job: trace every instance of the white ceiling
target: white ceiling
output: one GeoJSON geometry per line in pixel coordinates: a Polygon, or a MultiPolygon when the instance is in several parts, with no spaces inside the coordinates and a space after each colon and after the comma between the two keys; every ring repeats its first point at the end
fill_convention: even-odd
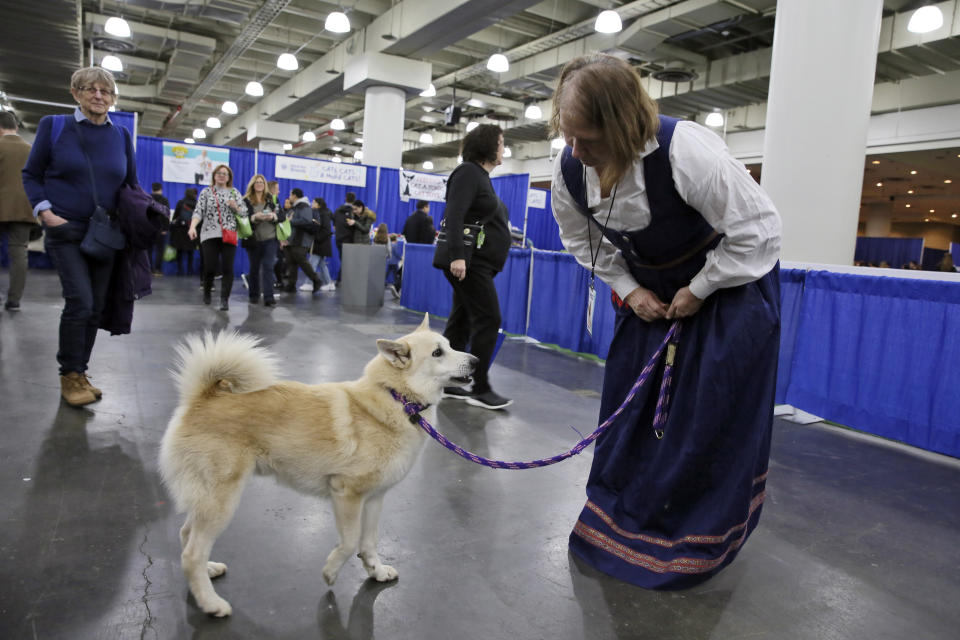
{"type": "MultiPolygon", "coordinates": [[[[411,97],[406,106],[403,162],[410,167],[432,159],[438,170],[453,165],[467,121],[481,119],[500,123],[516,159],[548,155],[546,123],[523,118],[524,105],[537,101],[546,115],[554,82],[564,62],[586,50],[604,50],[629,60],[645,78],[646,87],[665,114],[701,120],[712,110],[751,107],[750,113],[765,113],[776,8],[776,0],[443,0],[347,0],[343,3],[301,0],[4,0],[0,13],[0,85],[27,128],[70,103],[68,76],[80,64],[98,60],[112,50],[124,60],[119,107],[140,113],[140,133],[182,139],[215,114],[225,126],[218,131],[208,130],[208,142],[245,146],[247,126],[258,120],[292,123],[319,134],[316,143],[298,143],[295,153],[329,158],[336,152],[351,158],[363,125],[363,94],[343,92],[343,67],[348,58],[372,50],[431,63],[436,97],[411,97]],[[614,7],[624,20],[624,31],[613,35],[595,34],[592,23],[600,10],[614,7]],[[325,15],[341,7],[347,11],[353,30],[341,35],[324,31],[325,15]],[[122,14],[134,31],[130,39],[118,39],[103,33],[105,18],[122,14]],[[502,50],[512,62],[510,71],[498,75],[484,69],[487,57],[502,50]],[[283,72],[274,66],[279,53],[297,51],[301,69],[283,72]],[[442,110],[455,101],[464,111],[457,126],[443,126],[442,110]],[[248,80],[261,80],[266,92],[262,99],[243,95],[248,80]],[[236,100],[241,113],[231,117],[219,111],[223,100],[236,100]],[[327,136],[331,119],[344,118],[348,129],[327,136]],[[423,131],[433,133],[433,144],[418,143],[423,131]]],[[[908,12],[925,3],[918,0],[884,0],[884,19],[877,61],[877,89],[923,78],[934,88],[892,101],[875,100],[875,112],[960,103],[960,18],[955,1],[939,3],[949,11],[942,37],[901,38],[908,12]]],[[[762,117],[730,121],[727,132],[763,128],[762,117]]],[[[936,154],[922,160],[936,165],[936,154]]]]}

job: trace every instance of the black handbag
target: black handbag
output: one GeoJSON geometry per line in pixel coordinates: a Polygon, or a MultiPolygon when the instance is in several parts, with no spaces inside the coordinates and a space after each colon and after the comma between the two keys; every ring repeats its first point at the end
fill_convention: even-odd
{"type": "MultiPolygon", "coordinates": [[[[478,243],[482,244],[483,225],[467,224],[463,224],[463,246],[464,254],[463,258],[469,268],[474,249],[477,248],[478,243]]],[[[444,220],[441,225],[441,229],[438,233],[433,261],[433,266],[438,269],[447,270],[450,268],[450,261],[448,238],[444,220]]]]}
{"type": "Polygon", "coordinates": [[[126,238],[122,231],[116,227],[107,212],[99,203],[93,167],[86,149],[80,125],[76,124],[76,129],[81,145],[81,149],[86,159],[90,176],[95,206],[95,210],[90,219],[88,227],[80,246],[80,250],[85,256],[101,262],[111,260],[116,252],[124,248],[126,244],[126,238]]]}

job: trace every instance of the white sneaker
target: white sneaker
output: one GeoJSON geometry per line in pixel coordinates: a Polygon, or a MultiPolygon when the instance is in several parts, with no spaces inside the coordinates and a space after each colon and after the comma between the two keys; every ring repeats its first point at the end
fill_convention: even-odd
{"type": "Polygon", "coordinates": [[[336,287],[335,283],[332,282],[325,285],[321,286],[320,291],[336,291],[336,287]]]}
{"type": "Polygon", "coordinates": [[[312,291],[313,289],[313,284],[310,282],[306,282],[299,287],[299,290],[304,291],[312,291]]]}

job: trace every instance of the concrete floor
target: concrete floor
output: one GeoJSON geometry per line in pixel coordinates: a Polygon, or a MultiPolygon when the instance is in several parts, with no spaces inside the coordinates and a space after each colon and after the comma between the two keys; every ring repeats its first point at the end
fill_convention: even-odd
{"type": "MultiPolygon", "coordinates": [[[[234,606],[231,619],[210,619],[196,609],[179,568],[179,515],[172,510],[157,473],[158,444],[177,399],[169,374],[173,344],[186,332],[230,327],[260,335],[284,360],[286,377],[309,382],[356,377],[375,351],[374,338],[402,336],[421,318],[390,303],[375,313],[346,312],[334,292],[314,300],[306,293],[284,294],[278,308],[249,307],[240,287],[227,314],[202,305],[197,279],[168,277],[155,280],[155,293],[137,304],[133,335],[99,337],[89,371],[106,396],[88,409],[74,409],[60,402],[55,354],[61,299],[54,274],[32,271],[20,314],[0,314],[0,639],[156,638],[458,640],[533,639],[955,639],[960,637],[960,463],[823,425],[800,426],[776,420],[767,500],[759,527],[734,563],[710,582],[685,592],[649,592],[612,580],[573,559],[566,549],[568,535],[582,505],[592,450],[556,466],[530,471],[492,470],[469,463],[430,440],[409,477],[387,495],[381,529],[381,555],[400,572],[399,582],[369,583],[358,560],[349,561],[330,590],[319,571],[336,538],[330,507],[259,476],[250,482],[237,515],[214,549],[214,558],[230,565],[216,587],[234,606]]],[[[595,363],[515,340],[507,340],[491,372],[495,389],[517,400],[507,412],[492,412],[448,400],[440,405],[438,428],[456,442],[488,458],[540,458],[566,449],[595,425],[602,368],[595,363]]]]}

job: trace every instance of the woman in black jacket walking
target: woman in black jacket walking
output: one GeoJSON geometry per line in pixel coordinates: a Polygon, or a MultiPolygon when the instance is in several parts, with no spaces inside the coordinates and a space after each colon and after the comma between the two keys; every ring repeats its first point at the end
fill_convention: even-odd
{"type": "Polygon", "coordinates": [[[188,235],[189,226],[197,203],[197,188],[190,187],[185,190],[184,198],[177,202],[170,229],[170,246],[177,250],[177,275],[184,275],[183,267],[184,257],[186,261],[186,275],[193,273],[193,260],[198,244],[195,240],[191,240],[188,235]]]}
{"type": "Polygon", "coordinates": [[[488,369],[491,363],[501,323],[499,303],[493,279],[505,265],[511,242],[508,210],[493,189],[489,173],[501,163],[504,148],[502,131],[498,125],[480,125],[465,136],[462,147],[463,163],[452,172],[447,183],[444,224],[448,241],[450,264],[443,274],[453,287],[453,303],[444,334],[454,349],[464,351],[469,343],[469,352],[479,359],[471,391],[456,387],[444,387],[444,396],[466,400],[469,404],[491,409],[502,409],[513,402],[494,392],[488,380],[488,369]],[[469,264],[466,259],[463,242],[464,224],[481,226],[469,264]]]}

